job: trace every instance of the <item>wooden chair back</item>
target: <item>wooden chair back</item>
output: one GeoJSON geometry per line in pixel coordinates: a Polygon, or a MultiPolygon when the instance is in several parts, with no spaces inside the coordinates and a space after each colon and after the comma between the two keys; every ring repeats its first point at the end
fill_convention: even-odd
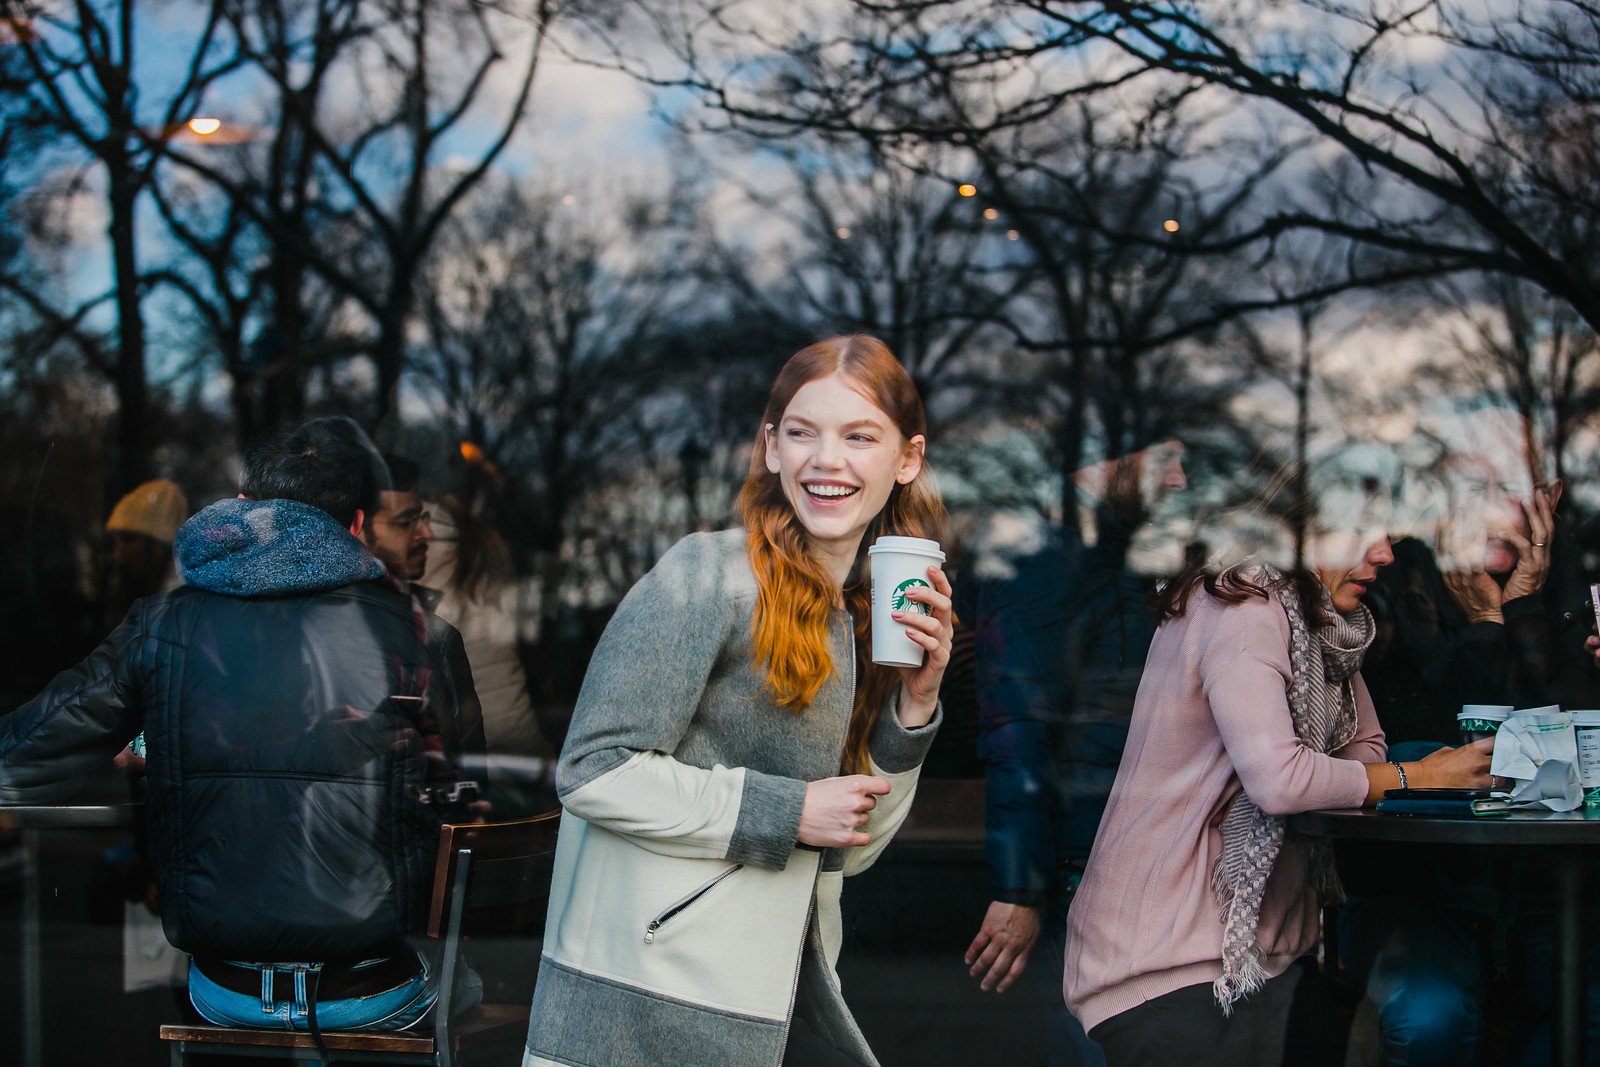
{"type": "MultiPolygon", "coordinates": [[[[531,1003],[483,1004],[455,1020],[446,1008],[452,1001],[462,972],[461,949],[463,939],[480,932],[531,934],[541,928],[550,889],[560,812],[553,812],[527,819],[483,824],[445,824],[441,828],[426,935],[442,941],[442,966],[433,1032],[339,1031],[324,1034],[329,1050],[371,1060],[453,1067],[461,1048],[478,1042],[525,1035],[531,1003]]],[[[181,1065],[188,1053],[260,1056],[266,1048],[300,1061],[319,1058],[310,1034],[303,1032],[170,1024],[160,1028],[161,1039],[173,1043],[172,1063],[181,1065]]]]}

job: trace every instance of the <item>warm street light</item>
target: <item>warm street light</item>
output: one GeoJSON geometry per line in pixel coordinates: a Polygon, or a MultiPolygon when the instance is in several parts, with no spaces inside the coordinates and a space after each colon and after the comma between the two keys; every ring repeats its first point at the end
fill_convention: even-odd
{"type": "Polygon", "coordinates": [[[984,209],[983,213],[984,219],[993,220],[998,218],[999,214],[998,209],[991,207],[984,209]]]}
{"type": "Polygon", "coordinates": [[[1174,219],[1167,219],[1162,224],[1162,228],[1169,233],[1175,233],[1179,231],[1180,225],[1178,221],[1174,219]]]}
{"type": "Polygon", "coordinates": [[[975,196],[977,192],[976,187],[969,183],[963,183],[957,187],[957,191],[960,196],[968,198],[975,196]]]}
{"type": "Polygon", "coordinates": [[[848,240],[851,236],[851,230],[847,227],[840,226],[836,230],[836,237],[842,240],[848,240]]]}
{"type": "Polygon", "coordinates": [[[1015,229],[1009,229],[1006,235],[1009,241],[1017,241],[1020,237],[1019,231],[1015,229]]]}
{"type": "Polygon", "coordinates": [[[263,136],[264,132],[260,127],[238,122],[225,122],[219,118],[207,116],[198,116],[188,120],[149,130],[148,136],[173,144],[208,145],[240,145],[254,142],[263,136]]]}

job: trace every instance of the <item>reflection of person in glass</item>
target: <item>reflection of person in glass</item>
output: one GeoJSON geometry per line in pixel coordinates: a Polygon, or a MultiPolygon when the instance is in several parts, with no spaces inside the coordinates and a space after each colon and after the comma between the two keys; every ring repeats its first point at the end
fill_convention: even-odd
{"type": "Polygon", "coordinates": [[[174,588],[178,583],[171,548],[178,529],[189,516],[187,497],[173,481],[158,479],[141,484],[120,499],[108,517],[105,527],[111,546],[111,586],[109,593],[110,624],[120,621],[135,600],[174,588]]]}
{"type": "Polygon", "coordinates": [[[1455,716],[1464,704],[1505,704],[1525,707],[1568,702],[1585,683],[1579,633],[1569,637],[1565,656],[1558,655],[1559,616],[1552,607],[1558,591],[1548,588],[1557,526],[1555,510],[1560,498],[1560,485],[1534,487],[1525,501],[1516,502],[1516,520],[1491,527],[1470,519],[1465,531],[1453,521],[1446,529],[1441,554],[1416,537],[1395,544],[1396,566],[1380,577],[1371,603],[1380,627],[1367,672],[1383,725],[1392,744],[1413,741],[1453,742],[1457,736],[1455,716]],[[1458,544],[1473,532],[1477,534],[1475,547],[1458,544]],[[1565,660],[1566,671],[1555,670],[1559,660],[1565,660]]]}
{"type": "Polygon", "coordinates": [[[1038,535],[1030,522],[997,522],[990,559],[985,563],[977,614],[977,667],[981,752],[986,764],[986,849],[993,900],[964,958],[983,989],[1003,992],[1026,971],[1042,933],[1045,958],[1035,966],[1052,992],[1046,1034],[1051,1064],[1086,1066],[1104,1062],[1057,995],[1067,906],[1082,872],[1122,754],[1138,682],[1155,625],[1143,584],[1125,563],[1130,541],[1167,494],[1185,487],[1181,443],[1172,441],[1111,457],[1073,478],[1088,499],[1095,540],[1085,544],[1081,521],[1038,535]]]}
{"type": "Polygon", "coordinates": [[[685,537],[626,596],[594,653],[557,771],[563,815],[545,944],[528,1039],[528,1064],[582,1063],[605,1067],[651,1063],[876,1063],[840,992],[834,965],[841,944],[841,879],[869,865],[902,822],[936,725],[938,692],[951,647],[950,586],[941,569],[928,568],[929,585],[907,595],[932,613],[901,611],[895,617],[926,654],[921,668],[889,668],[872,664],[865,549],[881,533],[938,538],[945,515],[926,462],[923,406],[907,373],[880,341],[856,335],[818,342],[788,360],[772,389],[738,504],[745,528],[685,537]]]}
{"type": "Polygon", "coordinates": [[[1387,535],[1342,511],[1305,515],[1304,555],[1280,569],[1256,561],[1217,573],[1190,568],[1168,585],[1134,708],[1126,751],[1069,920],[1064,983],[1066,1001],[1114,1066],[1280,1064],[1300,959],[1316,942],[1320,899],[1337,885],[1328,853],[1284,833],[1284,817],[1299,811],[1370,804],[1405,778],[1410,786],[1485,786],[1492,741],[1398,765],[1386,761],[1383,737],[1358,670],[1374,629],[1361,599],[1391,555],[1387,535]]]}
{"type": "MultiPolygon", "coordinates": [[[[1439,499],[1431,529],[1395,544],[1396,564],[1381,575],[1369,598],[1379,631],[1364,670],[1393,758],[1415,759],[1458,739],[1456,715],[1464,705],[1600,707],[1600,684],[1583,651],[1586,590],[1572,574],[1571,540],[1559,513],[1561,485],[1549,478],[1523,418],[1512,412],[1487,408],[1445,426],[1446,452],[1424,468],[1418,482],[1439,499]]],[[[1458,849],[1345,845],[1341,856],[1352,898],[1340,914],[1341,953],[1350,976],[1365,987],[1385,1058],[1390,1063],[1471,1065],[1487,1061],[1484,1019],[1491,974],[1508,977],[1496,1004],[1514,1018],[1518,1063],[1544,1062],[1549,1044],[1550,901],[1538,875],[1510,857],[1491,865],[1458,849]]]]}
{"type": "Polygon", "coordinates": [[[535,716],[519,642],[521,613],[511,551],[492,520],[491,497],[500,475],[473,449],[456,488],[429,508],[431,534],[425,574],[411,588],[461,633],[481,703],[488,755],[487,780],[496,792],[492,799],[496,818],[548,804],[547,786],[554,753],[535,716]]]}

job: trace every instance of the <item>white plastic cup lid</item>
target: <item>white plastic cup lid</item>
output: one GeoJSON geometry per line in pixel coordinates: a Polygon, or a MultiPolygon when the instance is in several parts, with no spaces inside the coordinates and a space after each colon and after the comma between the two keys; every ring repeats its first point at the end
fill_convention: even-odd
{"type": "Polygon", "coordinates": [[[946,557],[937,541],[930,539],[893,535],[885,535],[879,537],[869,549],[868,555],[894,552],[925,555],[944,563],[946,557]]]}
{"type": "Polygon", "coordinates": [[[1481,705],[1464,705],[1461,712],[1457,716],[1457,720],[1471,719],[1506,720],[1514,710],[1511,706],[1481,705]]]}

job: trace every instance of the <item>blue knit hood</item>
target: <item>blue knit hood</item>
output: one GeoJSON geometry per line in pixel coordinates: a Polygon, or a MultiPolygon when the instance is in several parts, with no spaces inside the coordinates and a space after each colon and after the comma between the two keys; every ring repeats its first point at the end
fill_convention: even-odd
{"type": "Polygon", "coordinates": [[[195,513],[179,530],[173,549],[180,575],[188,584],[211,592],[246,598],[303,594],[384,578],[384,568],[351,533],[321,509],[289,499],[226,499],[195,513]]]}

